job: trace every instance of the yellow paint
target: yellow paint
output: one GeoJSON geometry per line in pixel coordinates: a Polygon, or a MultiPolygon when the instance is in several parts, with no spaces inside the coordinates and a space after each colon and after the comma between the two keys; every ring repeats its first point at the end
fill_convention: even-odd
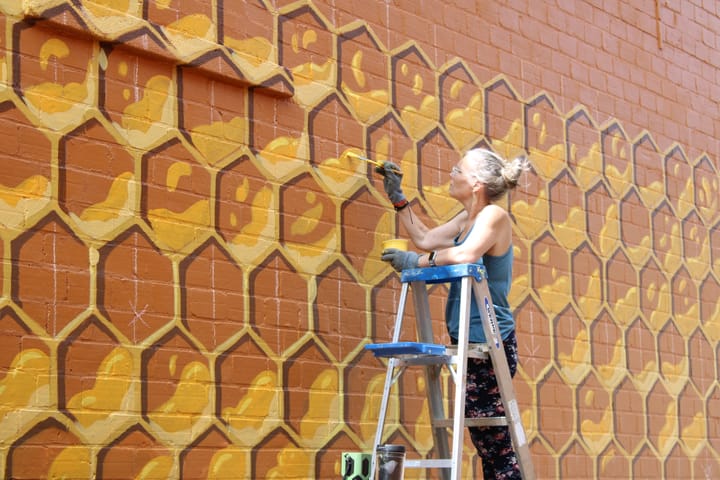
{"type": "Polygon", "coordinates": [[[470,100],[469,105],[465,108],[457,108],[449,111],[445,118],[446,127],[450,136],[462,150],[466,147],[473,143],[480,137],[483,132],[484,113],[483,110],[483,97],[481,92],[477,92],[470,100]]]}
{"type": "Polygon", "coordinates": [[[617,323],[622,326],[628,326],[632,319],[633,319],[639,305],[639,296],[637,287],[630,287],[625,290],[625,296],[617,299],[614,304],[610,303],[610,306],[617,323]]]}
{"type": "Polygon", "coordinates": [[[538,288],[537,291],[545,309],[549,313],[559,313],[566,306],[570,299],[570,283],[568,275],[558,275],[557,271],[553,269],[553,275],[554,283],[538,288]]]}
{"type": "Polygon", "coordinates": [[[178,185],[182,178],[191,176],[192,172],[191,165],[183,161],[175,162],[168,168],[166,175],[166,186],[168,191],[172,192],[176,191],[178,185]]]}
{"type": "Polygon", "coordinates": [[[86,428],[98,421],[105,419],[109,415],[122,409],[122,404],[130,388],[132,382],[133,364],[132,357],[126,348],[116,347],[103,360],[96,373],[95,382],[91,388],[77,393],[69,400],[67,407],[73,414],[79,423],[86,428]]]}
{"type": "Polygon", "coordinates": [[[135,480],[163,480],[174,477],[171,474],[173,468],[173,459],[169,456],[157,456],[146,464],[141,471],[135,478],[135,480]]]}
{"type": "Polygon", "coordinates": [[[714,302],[715,307],[711,314],[704,319],[705,332],[706,332],[710,341],[714,344],[720,341],[720,302],[714,302]]]}
{"type": "Polygon", "coordinates": [[[379,273],[387,268],[388,265],[380,259],[383,248],[382,245],[383,240],[390,238],[394,229],[394,215],[389,211],[384,211],[379,220],[375,229],[375,234],[372,238],[373,243],[368,254],[366,255],[362,271],[363,278],[368,279],[372,278],[379,273]]]}
{"type": "MultiPolygon", "coordinates": [[[[689,212],[694,208],[694,198],[695,192],[694,183],[692,175],[690,175],[686,178],[685,185],[679,193],[677,201],[677,216],[680,218],[685,218],[689,212]]],[[[675,172],[675,178],[680,178],[679,165],[676,165],[675,172]]]]}
{"type": "Polygon", "coordinates": [[[172,376],[176,375],[177,367],[178,354],[174,354],[170,356],[168,363],[168,373],[172,376]]]}
{"type": "Polygon", "coordinates": [[[130,172],[124,172],[113,180],[107,196],[104,200],[96,204],[90,206],[82,211],[79,217],[82,221],[88,222],[93,221],[105,222],[117,218],[122,214],[123,210],[128,210],[130,206],[129,202],[132,186],[135,180],[134,175],[130,172]]]}
{"type": "MultiPolygon", "coordinates": [[[[360,431],[363,441],[367,443],[373,439],[376,432],[377,422],[384,388],[385,378],[385,374],[381,373],[370,378],[367,384],[364,397],[365,401],[360,416],[360,431]]],[[[397,383],[392,388],[388,403],[386,421],[386,425],[391,425],[397,422],[398,418],[397,411],[398,407],[397,390],[397,383]]]]}
{"type": "Polygon", "coordinates": [[[617,339],[613,348],[612,357],[607,365],[596,365],[598,375],[605,385],[613,385],[615,380],[623,376],[627,371],[623,362],[624,345],[622,339],[617,339]]]}
{"type": "Polygon", "coordinates": [[[670,234],[661,234],[659,247],[666,251],[660,257],[662,260],[662,264],[666,272],[675,272],[682,262],[682,240],[680,230],[680,225],[677,221],[673,221],[670,234]]]}
{"type": "Polygon", "coordinates": [[[310,478],[314,477],[312,457],[314,453],[310,450],[294,447],[284,447],[277,456],[277,465],[268,471],[266,478],[270,480],[301,479],[310,478]]]}
{"type": "Polygon", "coordinates": [[[417,74],[415,74],[413,80],[412,93],[416,96],[420,96],[423,92],[423,79],[421,75],[417,74]]]}
{"type": "Polygon", "coordinates": [[[210,39],[214,30],[212,20],[205,15],[201,14],[190,14],[167,26],[168,30],[174,33],[178,33],[188,38],[210,39]]]}
{"type": "Polygon", "coordinates": [[[339,423],[338,413],[339,391],[339,383],[337,371],[333,369],[324,369],[317,377],[311,385],[308,397],[308,409],[300,423],[300,436],[306,440],[321,440],[328,437],[332,431],[339,423]]]}
{"type": "Polygon", "coordinates": [[[675,405],[673,401],[668,401],[665,416],[665,422],[658,435],[658,445],[660,453],[664,454],[669,452],[674,444],[678,434],[677,417],[675,409],[675,405]]]}
{"type": "MultiPolygon", "coordinates": [[[[517,155],[524,144],[524,128],[522,119],[515,119],[512,123],[505,137],[501,138],[496,138],[491,141],[491,145],[494,151],[504,158],[510,159],[517,155]]],[[[542,164],[546,160],[540,159],[535,159],[533,155],[533,151],[531,148],[530,154],[533,164],[536,168],[538,163],[542,164]]]]}
{"type": "Polygon", "coordinates": [[[671,302],[671,294],[669,286],[666,282],[660,285],[653,282],[645,288],[645,294],[646,298],[650,304],[655,304],[649,316],[649,323],[655,331],[659,331],[667,320],[670,314],[671,302]]]}
{"type": "Polygon", "coordinates": [[[517,227],[523,234],[526,238],[530,239],[534,238],[546,228],[549,222],[549,203],[547,200],[547,194],[545,188],[538,193],[535,201],[531,204],[522,200],[517,200],[513,202],[511,208],[513,215],[518,218],[517,227]]]}
{"type": "Polygon", "coordinates": [[[237,235],[232,239],[231,243],[238,245],[243,245],[250,246],[256,244],[263,233],[268,231],[272,232],[273,227],[271,214],[272,202],[272,191],[268,186],[258,191],[258,193],[254,196],[251,208],[251,217],[250,222],[243,226],[239,235],[237,235]]]}
{"type": "Polygon", "coordinates": [[[210,213],[209,200],[205,199],[197,202],[191,206],[186,211],[179,213],[173,212],[165,208],[153,209],[148,212],[148,219],[159,240],[163,242],[172,250],[179,251],[194,241],[202,235],[202,232],[208,229],[210,225],[210,213]]]}
{"type": "Polygon", "coordinates": [[[61,40],[55,38],[51,38],[42,44],[39,54],[39,60],[40,66],[43,71],[47,70],[51,58],[54,57],[59,60],[70,55],[70,50],[66,43],[61,40]]]}
{"type": "Polygon", "coordinates": [[[590,364],[590,348],[588,338],[588,334],[585,329],[581,329],[577,334],[574,339],[572,351],[569,355],[563,352],[558,352],[558,362],[562,368],[564,374],[574,380],[581,379],[590,364]]]}
{"type": "Polygon", "coordinates": [[[578,292],[576,295],[577,302],[580,309],[586,318],[594,318],[595,314],[599,311],[602,306],[602,294],[603,284],[601,280],[600,270],[594,269],[589,275],[584,278],[587,280],[587,285],[584,292],[578,292]]]}
{"type": "Polygon", "coordinates": [[[617,456],[617,452],[615,448],[611,445],[602,457],[600,464],[600,473],[605,473],[609,465],[617,456]]]}
{"type": "Polygon", "coordinates": [[[230,446],[219,450],[212,456],[208,470],[207,480],[233,480],[239,478],[244,478],[247,470],[248,463],[248,457],[247,452],[235,447],[230,446]]]}
{"type": "Polygon", "coordinates": [[[353,90],[344,82],[342,82],[341,88],[358,118],[362,123],[366,123],[383,113],[389,107],[389,94],[387,90],[371,90],[367,92],[361,92],[353,90]]]}
{"type": "Polygon", "coordinates": [[[682,300],[687,308],[687,310],[675,313],[675,322],[681,335],[685,336],[689,336],[698,325],[698,319],[700,318],[699,307],[696,303],[689,305],[689,304],[693,299],[689,296],[685,296],[682,300]]]}
{"type": "Polygon", "coordinates": [[[37,199],[47,196],[49,185],[48,179],[40,175],[34,175],[25,179],[15,188],[4,186],[0,184],[0,200],[13,208],[17,207],[19,202],[24,199],[37,199]]]}
{"type": "MultiPolygon", "coordinates": [[[[565,159],[565,147],[561,144],[557,144],[546,150],[541,150],[531,147],[529,150],[529,157],[535,170],[542,179],[546,180],[550,180],[556,177],[566,166],[565,159]]],[[[504,158],[512,158],[508,152],[504,158]]],[[[517,145],[522,145],[522,143],[518,143],[517,145]]],[[[507,152],[510,149],[506,148],[507,152]]]]}
{"type": "Polygon", "coordinates": [[[50,114],[66,112],[78,104],[84,103],[88,95],[87,87],[83,84],[72,82],[65,85],[48,82],[29,87],[25,89],[25,99],[40,111],[50,114]]]}
{"type": "Polygon", "coordinates": [[[366,80],[364,72],[362,70],[362,64],[363,54],[362,50],[357,50],[353,56],[351,62],[351,70],[354,79],[357,84],[360,88],[365,88],[366,84],[366,80]]]}
{"type": "Polygon", "coordinates": [[[149,414],[152,421],[168,432],[176,432],[189,429],[192,425],[203,413],[209,403],[212,386],[207,366],[200,362],[195,361],[189,363],[184,367],[176,390],[170,399],[149,414]]]}
{"type": "Polygon", "coordinates": [[[237,39],[225,36],[225,45],[230,48],[243,59],[249,62],[256,68],[265,62],[272,61],[272,56],[274,49],[273,45],[265,37],[255,37],[247,39],[237,39]]]}
{"type": "Polygon", "coordinates": [[[235,407],[226,407],[222,412],[222,418],[234,429],[238,430],[249,428],[256,430],[260,429],[269,416],[274,407],[277,405],[280,388],[277,384],[277,377],[275,373],[269,370],[265,370],[257,375],[251,382],[247,394],[243,396],[235,407]]]}
{"type": "Polygon", "coordinates": [[[317,42],[317,31],[310,29],[303,32],[302,39],[302,46],[305,50],[312,44],[317,42]]]}
{"type": "Polygon", "coordinates": [[[300,138],[284,137],[281,136],[274,139],[260,152],[260,156],[272,166],[275,166],[286,162],[298,160],[298,153],[300,142],[300,138]]]}
{"type": "Polygon", "coordinates": [[[417,139],[425,135],[436,123],[438,119],[437,111],[438,107],[438,98],[431,96],[425,96],[418,109],[409,105],[401,109],[401,117],[408,130],[411,137],[417,139]]]}
{"type": "Polygon", "coordinates": [[[686,259],[687,264],[690,274],[694,279],[701,280],[706,276],[706,273],[711,264],[710,244],[705,237],[700,237],[697,232],[694,228],[690,238],[695,241],[701,246],[701,250],[697,256],[688,256],[686,259]]]}
{"type": "Polygon", "coordinates": [[[611,147],[611,155],[617,158],[627,166],[624,171],[620,171],[615,165],[606,165],[605,174],[611,187],[616,192],[620,194],[624,193],[628,187],[632,184],[632,166],[628,159],[627,145],[624,139],[618,134],[614,134],[610,143],[611,147]]]}
{"type": "Polygon", "coordinates": [[[37,349],[27,349],[18,353],[13,359],[6,375],[0,382],[0,422],[7,413],[32,405],[33,394],[39,389],[49,385],[50,373],[50,360],[47,354],[37,349]]]}
{"type": "Polygon", "coordinates": [[[91,468],[92,454],[90,448],[85,446],[70,446],[63,449],[53,460],[48,470],[47,479],[71,479],[92,478],[92,472],[91,468]]]}
{"type": "MultiPolygon", "coordinates": [[[[292,236],[300,236],[312,233],[320,223],[324,209],[322,203],[317,203],[304,212],[290,224],[290,231],[292,236]]],[[[307,192],[305,201],[309,204],[312,204],[316,202],[316,194],[313,192],[307,192]]]]}
{"type": "Polygon", "coordinates": [[[306,86],[315,82],[324,83],[329,83],[333,73],[333,68],[335,64],[333,60],[329,59],[324,64],[306,63],[298,65],[291,70],[295,81],[295,86],[306,86]]]}
{"type": "Polygon", "coordinates": [[[646,205],[652,208],[656,207],[665,197],[664,189],[664,185],[660,182],[656,181],[647,186],[639,186],[638,189],[646,205]]]}
{"type": "Polygon", "coordinates": [[[586,189],[592,186],[602,173],[602,155],[599,143],[593,143],[590,147],[586,156],[581,158],[576,158],[576,152],[577,148],[574,144],[571,148],[571,158],[574,159],[576,166],[575,172],[581,188],[586,189]]]}
{"type": "Polygon", "coordinates": [[[131,130],[136,130],[146,133],[149,131],[150,127],[159,122],[162,117],[163,111],[170,98],[170,91],[172,87],[171,79],[166,76],[161,75],[157,75],[149,79],[145,86],[142,99],[127,106],[123,111],[122,124],[124,128],[131,130]]]}
{"type": "Polygon", "coordinates": [[[720,181],[717,176],[711,180],[705,175],[700,181],[700,187],[698,193],[699,198],[697,204],[702,216],[707,219],[712,218],[717,212],[720,207],[719,203],[720,181]]]}
{"type": "Polygon", "coordinates": [[[608,257],[612,254],[619,239],[620,234],[619,217],[619,207],[614,204],[609,207],[605,213],[604,222],[599,235],[599,246],[601,253],[604,257],[608,257]]]}
{"type": "Polygon", "coordinates": [[[97,17],[116,15],[119,13],[130,13],[130,0],[82,0],[82,5],[93,15],[97,17]]]}
{"type": "MultiPolygon", "coordinates": [[[[611,408],[605,408],[602,417],[598,423],[591,420],[583,420],[579,428],[584,439],[592,449],[594,453],[600,453],[607,442],[610,438],[612,433],[613,413],[611,408]]],[[[592,403],[586,403],[587,409],[592,409],[592,403]]]]}
{"type": "Polygon", "coordinates": [[[688,373],[687,359],[683,358],[676,363],[672,363],[665,361],[661,363],[661,370],[668,383],[671,384],[679,385],[681,381],[683,386],[688,373]]]}
{"type": "Polygon", "coordinates": [[[244,142],[247,122],[244,118],[236,117],[229,122],[214,122],[209,125],[201,125],[194,128],[190,131],[191,137],[193,143],[210,165],[214,165],[228,156],[239,148],[244,142]]]}
{"type": "Polygon", "coordinates": [[[582,207],[572,207],[569,211],[566,220],[561,223],[554,223],[553,227],[555,231],[557,240],[568,250],[575,250],[586,238],[585,234],[586,230],[585,212],[582,207]]]}
{"type": "Polygon", "coordinates": [[[169,8],[170,8],[171,4],[172,4],[173,0],[154,0],[154,2],[157,8],[161,10],[165,10],[169,8]]]}
{"type": "Polygon", "coordinates": [[[704,444],[707,437],[706,418],[702,412],[696,412],[691,423],[681,430],[681,437],[688,449],[692,452],[697,453],[704,444]]]}

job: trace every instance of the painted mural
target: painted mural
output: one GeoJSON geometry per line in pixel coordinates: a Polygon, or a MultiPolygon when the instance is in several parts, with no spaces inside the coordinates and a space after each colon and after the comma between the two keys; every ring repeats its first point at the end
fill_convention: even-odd
{"type": "MultiPolygon", "coordinates": [[[[720,386],[717,377],[720,333],[720,177],[716,157],[687,158],[682,144],[661,151],[650,131],[631,139],[617,120],[598,124],[586,105],[563,114],[543,91],[524,99],[502,73],[481,84],[461,57],[436,66],[414,41],[390,52],[364,21],[335,25],[308,1],[274,7],[268,2],[203,2],[66,0],[0,1],[0,259],[0,475],[4,478],[253,478],[339,479],[341,452],[371,450],[385,367],[363,345],[389,339],[399,296],[399,277],[379,259],[382,240],[402,235],[377,175],[353,154],[399,162],[414,211],[430,224],[448,220],[459,208],[446,195],[450,169],[463,151],[481,144],[507,156],[526,150],[535,168],[506,202],[515,222],[515,282],[511,293],[517,319],[521,362],[515,385],[539,478],[627,478],[637,474],[662,478],[720,478],[720,386]]],[[[392,395],[388,440],[406,445],[413,455],[427,456],[432,447],[422,374],[405,374],[392,395]]],[[[442,319],[446,289],[441,284],[430,292],[438,341],[447,340],[442,319]]],[[[478,468],[468,439],[465,462],[471,471],[478,468]]],[[[424,473],[408,471],[407,478],[425,478],[424,473]]]]}

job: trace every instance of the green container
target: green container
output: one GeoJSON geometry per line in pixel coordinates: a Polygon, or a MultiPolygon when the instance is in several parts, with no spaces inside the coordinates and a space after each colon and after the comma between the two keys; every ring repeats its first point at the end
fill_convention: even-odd
{"type": "Polygon", "coordinates": [[[370,477],[370,469],[372,457],[370,454],[355,452],[342,452],[342,480],[368,480],[370,477]]]}

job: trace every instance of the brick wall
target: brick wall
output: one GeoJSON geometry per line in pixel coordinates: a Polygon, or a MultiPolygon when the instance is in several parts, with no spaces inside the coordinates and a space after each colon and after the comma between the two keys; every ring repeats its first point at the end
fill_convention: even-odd
{"type": "MultiPolygon", "coordinates": [[[[403,235],[377,175],[352,153],[400,162],[413,211],[430,225],[449,220],[460,208],[445,195],[451,167],[466,149],[484,145],[506,156],[528,152],[534,170],[503,203],[514,219],[515,277],[511,297],[517,320],[521,362],[515,384],[538,478],[711,478],[720,476],[718,349],[720,338],[720,180],[718,99],[720,95],[720,6],[712,1],[440,1],[348,2],[0,1],[0,257],[0,476],[7,478],[339,478],[341,452],[371,450],[385,369],[363,346],[388,339],[399,297],[399,277],[379,259],[381,240],[403,235]]],[[[408,373],[394,392],[388,435],[416,456],[428,456],[431,446],[422,375],[408,373]]],[[[437,341],[447,341],[442,316],[447,288],[441,285],[430,291],[437,341]]],[[[463,462],[480,476],[469,440],[463,462]]]]}

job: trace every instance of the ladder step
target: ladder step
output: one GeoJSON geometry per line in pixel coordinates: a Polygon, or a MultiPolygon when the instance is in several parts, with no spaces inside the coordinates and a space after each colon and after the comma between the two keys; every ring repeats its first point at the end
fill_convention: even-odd
{"type": "Polygon", "coordinates": [[[452,468],[453,460],[451,459],[432,459],[410,460],[406,459],[403,463],[405,468],[452,468]]]}
{"type": "MultiPolygon", "coordinates": [[[[504,416],[499,416],[497,417],[464,418],[464,427],[497,426],[508,426],[507,418],[504,416]]],[[[451,428],[454,424],[453,419],[437,419],[432,422],[435,427],[451,428]]]]}

